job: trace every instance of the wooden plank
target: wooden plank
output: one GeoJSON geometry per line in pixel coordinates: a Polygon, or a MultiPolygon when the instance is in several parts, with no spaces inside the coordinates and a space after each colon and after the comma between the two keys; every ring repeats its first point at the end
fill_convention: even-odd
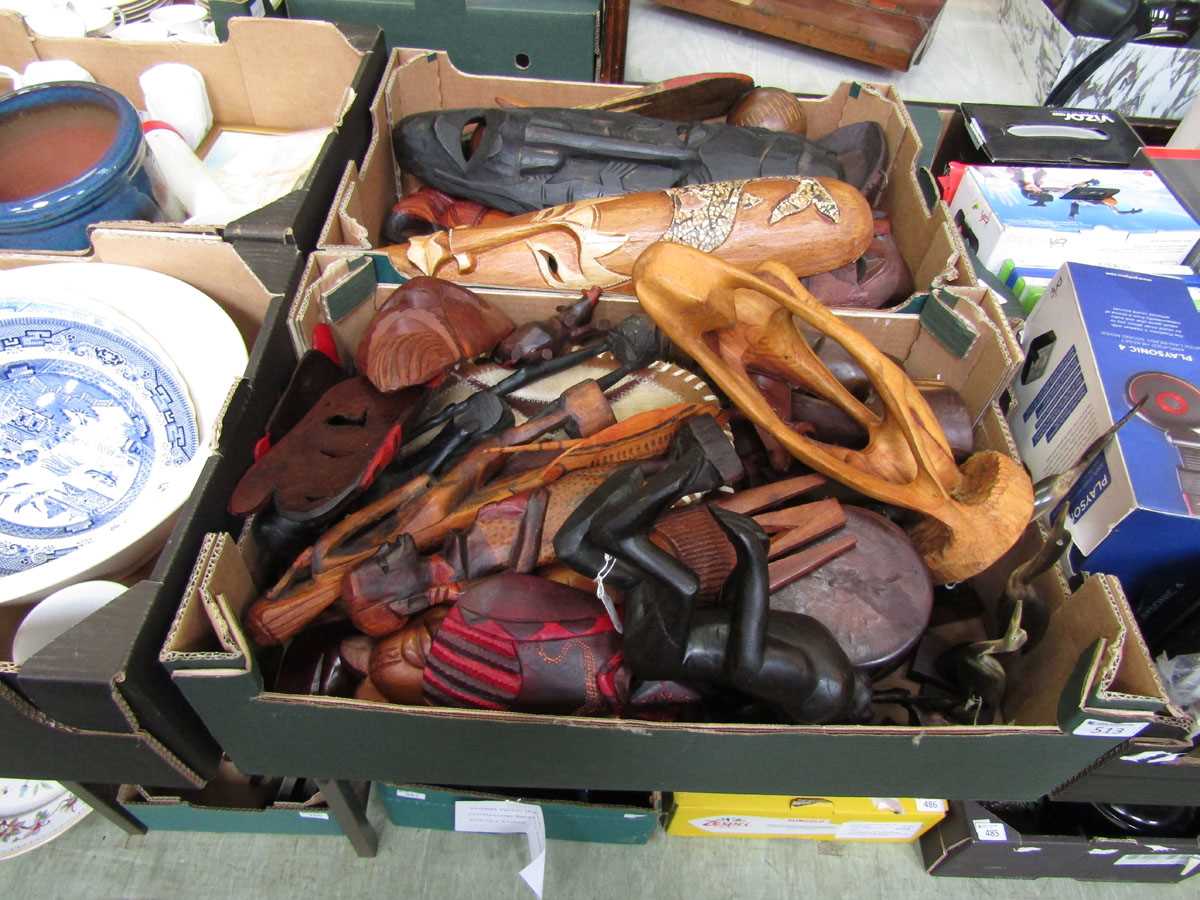
{"type": "Polygon", "coordinates": [[[786,40],[892,69],[907,70],[945,4],[945,0],[655,0],[658,4],[786,40]]]}

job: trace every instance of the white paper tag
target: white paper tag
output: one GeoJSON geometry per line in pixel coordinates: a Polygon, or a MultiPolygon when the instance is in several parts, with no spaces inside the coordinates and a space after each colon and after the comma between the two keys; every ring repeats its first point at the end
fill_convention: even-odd
{"type": "Polygon", "coordinates": [[[1187,854],[1125,854],[1115,861],[1114,865],[1141,865],[1164,866],[1175,865],[1195,867],[1200,857],[1187,854]]]}
{"type": "Polygon", "coordinates": [[[546,853],[545,826],[543,812],[540,806],[509,801],[456,801],[455,806],[455,831],[464,832],[502,834],[526,834],[531,862],[518,873],[540,899],[543,893],[546,853]]]}
{"type": "Polygon", "coordinates": [[[946,802],[941,799],[924,799],[918,798],[914,800],[918,812],[944,812],[946,809],[946,802]]]}
{"type": "Polygon", "coordinates": [[[1112,855],[1117,853],[1120,851],[1115,848],[1093,848],[1088,851],[1089,855],[1112,855]]]}
{"type": "Polygon", "coordinates": [[[1077,736],[1090,736],[1108,738],[1126,738],[1136,736],[1148,726],[1149,722],[1123,723],[1115,723],[1092,719],[1086,719],[1071,732],[1077,736]]]}
{"type": "Polygon", "coordinates": [[[836,836],[839,840],[853,839],[900,840],[911,840],[924,825],[919,822],[878,822],[852,821],[841,824],[838,828],[836,836]]]}
{"type": "Polygon", "coordinates": [[[728,815],[718,815],[689,820],[689,824],[703,831],[721,834],[825,836],[837,837],[838,827],[827,820],[728,815]]]}
{"type": "Polygon", "coordinates": [[[304,818],[313,819],[328,820],[330,816],[328,812],[318,811],[298,811],[299,816],[304,818]]]}
{"type": "Polygon", "coordinates": [[[395,794],[397,797],[423,801],[427,798],[425,793],[400,789],[395,789],[395,794]]]}
{"type": "Polygon", "coordinates": [[[977,836],[980,841],[998,841],[1002,842],[1007,840],[1007,833],[1004,824],[986,819],[974,819],[972,823],[977,836]]]}

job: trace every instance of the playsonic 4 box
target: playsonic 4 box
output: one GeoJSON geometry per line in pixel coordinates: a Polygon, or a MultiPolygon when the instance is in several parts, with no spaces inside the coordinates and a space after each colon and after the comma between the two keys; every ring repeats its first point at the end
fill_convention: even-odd
{"type": "Polygon", "coordinates": [[[994,273],[1010,259],[1016,266],[1054,268],[1068,261],[1107,266],[1123,256],[1137,259],[1140,266],[1175,265],[1184,262],[1200,238],[1200,227],[1153,171],[1049,167],[971,166],[953,197],[950,211],[967,244],[974,250],[983,266],[994,273]]]}
{"type": "Polygon", "coordinates": [[[947,803],[940,799],[849,797],[794,797],[786,795],[768,795],[676,792],[666,833],[676,836],[749,838],[783,838],[851,842],[910,843],[937,824],[946,815],[947,803]]]}
{"type": "Polygon", "coordinates": [[[1127,591],[1137,592],[1147,575],[1200,563],[1200,308],[1183,282],[1172,278],[1071,263],[1060,268],[1026,322],[1023,341],[1027,361],[1013,385],[1014,402],[1008,416],[1021,455],[1035,480],[1067,470],[1095,438],[1136,407],[1136,411],[1104,453],[1089,467],[1068,499],[1068,525],[1074,541],[1078,569],[1118,575],[1127,591]]]}

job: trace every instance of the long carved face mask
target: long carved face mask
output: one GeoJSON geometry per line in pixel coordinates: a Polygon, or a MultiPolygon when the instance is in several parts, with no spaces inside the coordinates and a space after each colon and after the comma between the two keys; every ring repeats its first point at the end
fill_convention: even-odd
{"type": "Polygon", "coordinates": [[[754,275],[690,248],[661,243],[646,251],[635,267],[634,284],[642,307],[681,350],[696,360],[741,410],[804,464],[875,499],[915,511],[923,516],[908,532],[938,583],[963,580],[979,573],[1001,557],[1023,533],[1033,514],[1033,489],[1022,465],[1004,454],[990,451],[975,454],[957,468],[944,433],[920,392],[899,367],[812,297],[786,266],[768,263],[754,275]],[[867,447],[859,452],[835,447],[799,434],[778,416],[753,382],[752,371],[766,371],[837,405],[869,434],[867,447]],[[793,316],[838,342],[869,377],[884,411],[876,413],[850,394],[817,357],[795,325],[793,316]]]}
{"type": "Polygon", "coordinates": [[[739,179],[800,176],[842,179],[870,195],[881,187],[889,153],[884,132],[876,122],[859,123],[841,128],[819,140],[763,129],[704,123],[683,123],[608,111],[550,108],[508,110],[479,108],[420,113],[403,118],[394,129],[393,142],[399,167],[431,187],[511,213],[521,213],[594,198],[739,179]]]}
{"type": "Polygon", "coordinates": [[[870,244],[874,226],[871,210],[864,196],[852,186],[834,179],[794,177],[717,182],[573,203],[519,216],[494,226],[465,227],[411,239],[409,243],[388,248],[390,260],[401,271],[514,287],[566,289],[615,288],[628,284],[638,257],[657,240],[696,248],[743,266],[757,266],[771,259],[781,261],[801,277],[838,268],[861,256],[870,244]]]}

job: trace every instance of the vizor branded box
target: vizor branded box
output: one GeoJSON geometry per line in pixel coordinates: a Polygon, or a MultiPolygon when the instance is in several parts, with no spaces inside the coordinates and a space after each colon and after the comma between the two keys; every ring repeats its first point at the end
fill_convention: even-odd
{"type": "Polygon", "coordinates": [[[1096,460],[1069,499],[1069,526],[1084,570],[1116,574],[1131,593],[1154,571],[1200,563],[1200,309],[1183,283],[1175,279],[1071,263],[1060,269],[1027,321],[1024,339],[1026,362],[1013,386],[1014,402],[1008,417],[1022,457],[1035,480],[1068,469],[1091,441],[1140,402],[1138,410],[1100,459],[1096,460]]]}

